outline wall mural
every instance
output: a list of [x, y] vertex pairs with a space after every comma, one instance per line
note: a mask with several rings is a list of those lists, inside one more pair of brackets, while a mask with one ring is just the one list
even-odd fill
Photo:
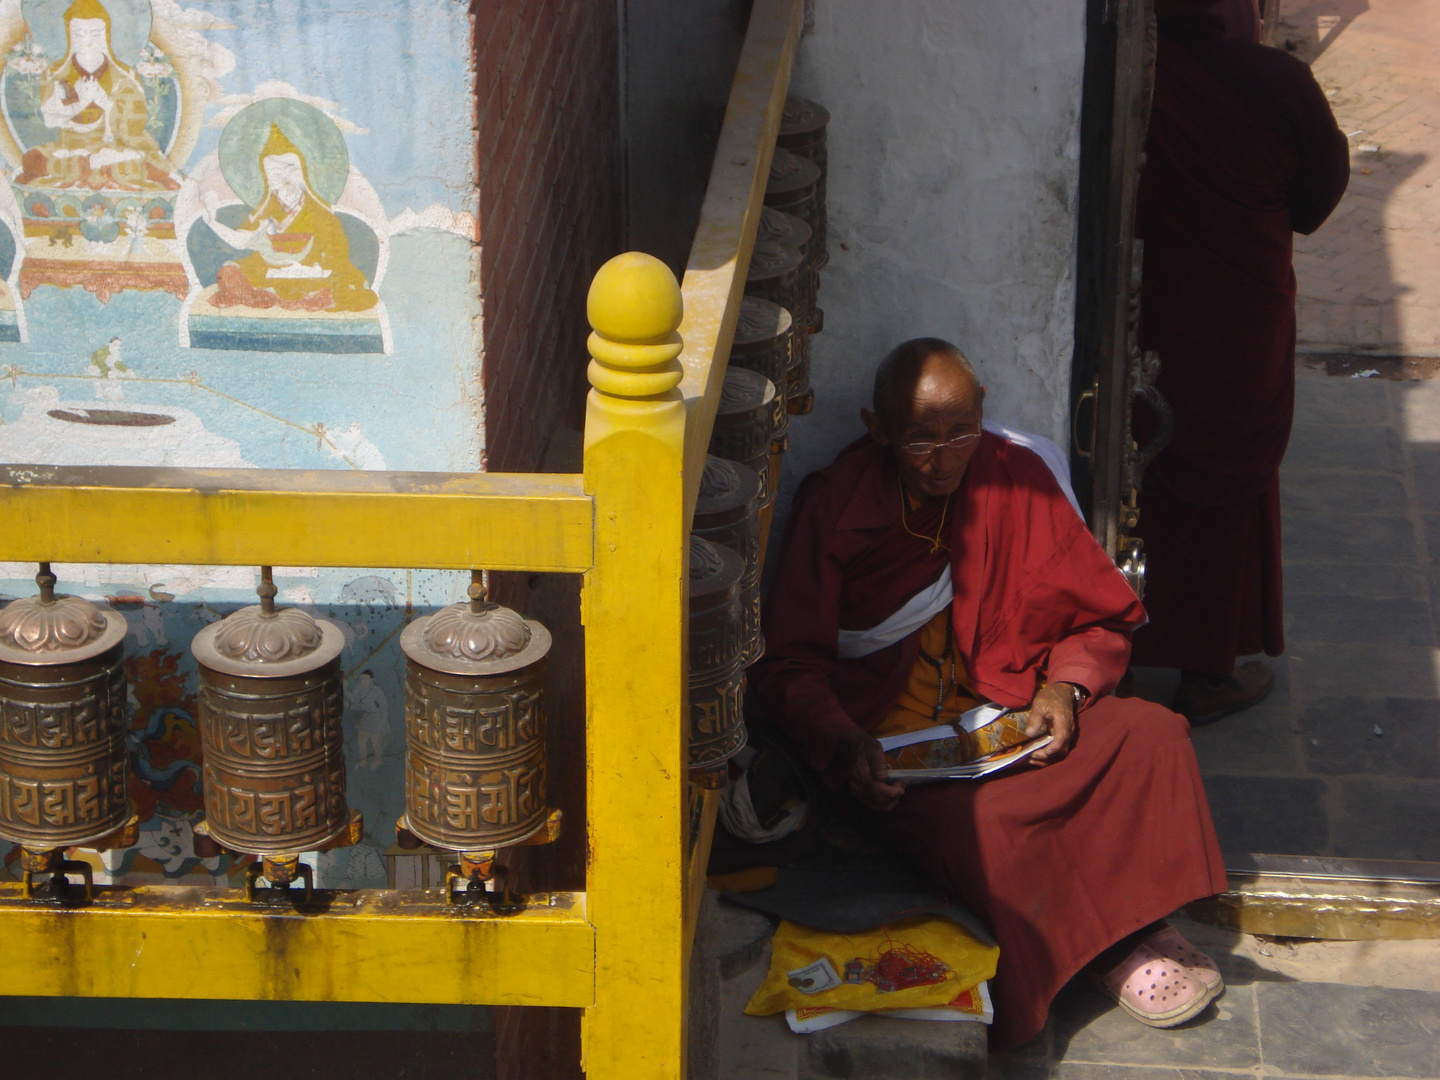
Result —
[[[473, 470], [482, 460], [471, 54], [468, 15], [460, 0], [205, 0], [0, 0], [0, 461], [26, 464], [440, 470]], [[111, 605], [127, 618], [132, 792], [143, 821], [140, 846], [104, 857], [101, 870], [114, 881], [240, 882], [243, 864], [195, 857], [189, 830], [202, 804], [191, 636], [253, 597], [253, 568], [56, 565], [62, 588]], [[275, 568], [280, 600], [339, 623], [345, 635], [347, 754], [351, 803], [366, 815], [366, 844], [318, 857], [322, 885], [383, 885], [401, 799], [403, 661], [394, 640], [410, 616], [463, 597], [463, 576], [386, 570]], [[0, 563], [0, 602], [33, 592], [33, 567]], [[7, 873], [18, 853], [0, 851]]]

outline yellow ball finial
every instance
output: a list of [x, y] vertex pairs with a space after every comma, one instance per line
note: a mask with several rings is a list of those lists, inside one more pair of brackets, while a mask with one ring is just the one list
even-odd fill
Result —
[[607, 261], [594, 276], [587, 300], [587, 314], [594, 331], [589, 338], [589, 349], [593, 359], [588, 371], [591, 384], [601, 393], [619, 397], [636, 398], [666, 394], [680, 384], [682, 372], [678, 359], [684, 345], [677, 331], [684, 313], [680, 287], [669, 267], [657, 258], [640, 252], [626, 252]]
[[607, 261], [594, 276], [587, 300], [587, 315], [592, 328], [610, 340], [640, 343], [659, 341], [679, 328], [683, 311], [683, 302], [678, 282], [666, 264], [653, 256], [640, 252], [626, 252]]

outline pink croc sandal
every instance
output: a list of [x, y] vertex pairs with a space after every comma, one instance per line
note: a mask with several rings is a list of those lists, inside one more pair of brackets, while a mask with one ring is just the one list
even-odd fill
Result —
[[1215, 962], [1181, 935], [1179, 931], [1168, 925], [1146, 938], [1144, 943], [1161, 955], [1177, 961], [1202, 983], [1212, 1000], [1219, 997], [1225, 990], [1223, 979]]
[[1096, 975], [1097, 984], [1128, 1013], [1142, 1024], [1157, 1028], [1170, 1028], [1197, 1016], [1212, 1000], [1203, 983], [1183, 965], [1158, 953], [1143, 942], [1120, 964], [1106, 975]]

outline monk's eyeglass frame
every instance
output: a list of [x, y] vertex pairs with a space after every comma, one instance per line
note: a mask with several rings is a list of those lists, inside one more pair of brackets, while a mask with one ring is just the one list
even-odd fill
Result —
[[942, 449], [958, 450], [981, 437], [978, 431], [957, 436], [944, 442], [918, 442], [906, 444], [898, 447], [900, 451], [917, 458], [926, 458], [931, 456]]

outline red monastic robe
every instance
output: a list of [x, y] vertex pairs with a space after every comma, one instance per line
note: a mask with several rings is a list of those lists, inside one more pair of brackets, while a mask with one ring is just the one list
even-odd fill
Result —
[[[1147, 605], [1152, 623], [1135, 638], [1134, 663], [1225, 674], [1239, 655], [1283, 652], [1279, 475], [1293, 416], [1296, 325], [1291, 231], [1313, 232], [1333, 210], [1348, 182], [1348, 145], [1307, 65], [1284, 52], [1247, 41], [1227, 40], [1220, 19], [1190, 18], [1161, 21], [1152, 112], [1137, 206], [1137, 234], [1145, 241], [1139, 340], [1161, 357], [1159, 386], [1175, 410], [1175, 436], [1144, 477], [1137, 534], [1145, 540], [1148, 559]], [[1149, 415], [1137, 415], [1137, 433], [1146, 438]]]
[[1035, 454], [986, 432], [943, 519], [948, 552], [915, 535], [942, 532], [942, 503], [934, 499], [902, 519], [898, 475], [887, 450], [865, 437], [845, 450], [830, 467], [805, 479], [796, 497], [765, 615], [767, 654], [755, 671], [756, 692], [768, 716], [794, 737], [817, 769], [830, 769], [838, 742], [852, 727], [872, 728], [892, 706], [917, 658], [919, 632], [864, 658], [837, 658], [838, 630], [877, 626], [938, 577], [949, 559], [955, 590], [952, 612], [957, 647], [978, 693], [1008, 706], [1027, 705], [1044, 679], [1077, 683], [1094, 695], [1080, 717], [1077, 743], [1067, 759], [1047, 767], [1019, 767], [979, 782], [955, 781], [913, 788], [892, 813], [872, 815], [877, 829], [930, 873], [938, 888], [967, 902], [991, 927], [1001, 947], [991, 1048], [1006, 1050], [1040, 1031], [1055, 992], [1105, 947], [1190, 901], [1225, 889], [1225, 877], [1185, 720], [1150, 702], [1106, 696], [1126, 668], [1130, 631], [1145, 619], [1142, 607]]

